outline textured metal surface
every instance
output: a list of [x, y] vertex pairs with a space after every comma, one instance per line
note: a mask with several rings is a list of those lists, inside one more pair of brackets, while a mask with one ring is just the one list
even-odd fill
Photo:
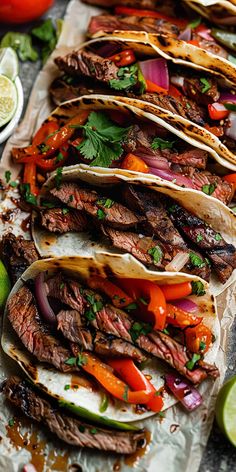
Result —
[[[215, 422], [201, 463], [199, 471], [204, 472], [236, 472], [236, 450], [224, 437], [219, 430]], [[22, 81], [24, 92], [25, 102], [24, 106], [26, 106], [31, 89], [40, 67], [39, 61], [36, 63], [26, 62], [20, 64], [20, 76]], [[227, 356], [228, 362], [228, 368], [226, 378], [236, 375], [236, 323], [229, 336], [229, 340]], [[47, 15], [53, 18], [58, 18], [63, 16], [68, 2], [65, 0], [56, 0], [54, 6]], [[29, 31], [32, 25], [29, 24], [22, 27], [17, 27], [18, 31], [26, 32]], [[0, 36], [10, 29], [0, 25]], [[4, 145], [0, 145], [0, 155], [1, 156]], [[184, 449], [183, 454], [189, 452]], [[11, 27], [11, 29], [16, 30], [16, 27]]]

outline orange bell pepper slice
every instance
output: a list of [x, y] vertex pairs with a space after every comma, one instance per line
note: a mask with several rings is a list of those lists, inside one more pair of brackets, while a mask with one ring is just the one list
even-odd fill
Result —
[[163, 293], [165, 297], [166, 301], [175, 300], [183, 298], [191, 294], [192, 292], [192, 287], [191, 282], [182, 282], [184, 283], [174, 284], [162, 285], [160, 286]]
[[204, 353], [208, 351], [210, 346], [212, 342], [212, 334], [209, 328], [203, 324], [200, 324], [194, 327], [190, 327], [185, 330], [185, 333], [186, 345], [189, 350], [194, 353]]
[[130, 170], [138, 172], [147, 173], [149, 172], [149, 168], [145, 162], [139, 157], [133, 154], [130, 153], [126, 155], [126, 156], [122, 162], [120, 168], [128, 170]]
[[166, 308], [167, 314], [166, 319], [166, 323], [177, 327], [183, 329], [189, 326], [195, 326], [201, 323], [202, 321], [202, 317], [199, 317], [189, 313], [171, 304], [167, 304]]
[[168, 92], [168, 90], [163, 88], [164, 87], [159, 86], [156, 84], [147, 79], [145, 79], [146, 85], [146, 92], [151, 93], [160, 93], [167, 94]]
[[134, 300], [125, 293], [122, 289], [111, 282], [110, 281], [99, 276], [91, 276], [87, 281], [88, 286], [92, 289], [100, 291], [106, 294], [112, 301], [113, 305], [120, 308], [125, 307], [130, 304], [134, 302]]

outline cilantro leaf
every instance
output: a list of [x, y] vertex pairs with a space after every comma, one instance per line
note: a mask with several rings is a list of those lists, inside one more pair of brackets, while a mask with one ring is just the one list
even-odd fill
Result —
[[86, 124], [82, 126], [85, 140], [78, 146], [79, 152], [87, 159], [92, 160], [92, 165], [94, 166], [109, 167], [113, 160], [119, 159], [123, 152], [122, 143], [125, 139], [130, 128], [123, 128], [113, 123], [104, 113], [98, 112], [91, 112], [89, 116]]
[[2, 48], [8, 47], [12, 47], [17, 53], [21, 61], [25, 61], [29, 60], [34, 62], [38, 60], [38, 55], [37, 51], [33, 48], [32, 43], [31, 37], [27, 34], [14, 32], [7, 32], [3, 37], [1, 41], [0, 46]]
[[190, 262], [192, 265], [192, 266], [196, 267], [201, 268], [205, 266], [205, 263], [203, 259], [195, 253], [191, 252], [189, 254]]
[[128, 397], [129, 387], [126, 385], [124, 388], [124, 392], [122, 396], [123, 396], [124, 401], [128, 402], [126, 401], [128, 401]]
[[196, 238], [197, 243], [198, 242], [201, 242], [203, 240], [203, 236], [200, 234], [198, 234]]
[[[117, 74], [119, 78], [120, 79], [111, 79], [109, 82], [110, 86], [116, 90], [126, 90], [137, 84], [138, 79], [140, 81], [142, 89], [144, 85], [141, 77], [139, 68], [137, 64], [134, 64], [129, 67], [123, 67], [119, 68], [119, 70]], [[145, 86], [146, 88], [146, 84], [145, 82]]]
[[62, 167], [58, 167], [56, 172], [55, 181], [56, 185], [56, 189], [59, 190], [61, 185], [62, 179]]
[[236, 111], [236, 104], [230, 103], [224, 103], [224, 107], [228, 110], [232, 111]]
[[8, 169], [6, 172], [5, 170], [5, 177], [6, 183], [10, 183], [9, 182], [11, 178], [11, 173]]
[[114, 205], [115, 201], [109, 198], [105, 199], [107, 198], [102, 198], [98, 200], [97, 199], [96, 204], [103, 206], [105, 208], [111, 209], [110, 208]]
[[221, 234], [217, 233], [215, 236], [215, 240], [217, 241], [221, 241], [222, 239], [222, 238]]
[[43, 64], [45, 63], [48, 57], [54, 49], [56, 45], [57, 41], [57, 34], [51, 19], [47, 18], [39, 27], [32, 28], [31, 34], [42, 42], [43, 44], [41, 48], [41, 53]]
[[76, 364], [76, 357], [71, 357], [67, 359], [64, 363], [67, 365], [75, 366]]
[[204, 351], [206, 347], [206, 342], [205, 344], [202, 340], [199, 345], [199, 347], [200, 351]]
[[30, 203], [31, 204], [35, 205], [37, 204], [37, 200], [35, 195], [33, 195], [30, 191], [30, 185], [29, 183], [25, 183], [20, 185], [20, 191], [22, 194], [26, 202]]
[[162, 254], [163, 255], [161, 248], [160, 250], [160, 247], [156, 246], [154, 247], [153, 247], [148, 250], [148, 254], [150, 254], [152, 256], [154, 263], [159, 263], [162, 258]]
[[175, 141], [162, 140], [164, 139], [157, 137], [155, 137], [151, 145], [151, 148], [154, 150], [160, 149], [161, 151], [165, 149], [172, 149], [175, 142]]
[[200, 78], [200, 82], [201, 82], [203, 86], [201, 92], [204, 93], [206, 93], [209, 89], [210, 91], [211, 85], [207, 79], [205, 78]]
[[146, 335], [152, 331], [152, 327], [149, 323], [139, 322], [134, 322], [131, 327], [129, 331], [132, 339], [134, 343], [137, 340], [141, 334]]
[[211, 183], [213, 184], [206, 184], [202, 186], [202, 190], [205, 194], [210, 195], [214, 192], [217, 186], [215, 183]]
[[192, 288], [192, 294], [194, 294], [198, 296], [201, 296], [205, 294], [206, 292], [204, 288], [204, 286], [202, 282], [200, 281], [193, 281], [191, 282]]
[[193, 370], [193, 367], [194, 369], [196, 363], [201, 359], [201, 355], [199, 354], [194, 353], [191, 360], [188, 361], [185, 365], [188, 370]]
[[192, 29], [193, 29], [197, 28], [200, 24], [202, 20], [202, 18], [200, 17], [198, 17], [188, 24], [188, 27]]

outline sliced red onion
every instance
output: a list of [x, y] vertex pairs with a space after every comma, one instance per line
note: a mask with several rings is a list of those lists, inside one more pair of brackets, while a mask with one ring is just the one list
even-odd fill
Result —
[[179, 87], [183, 88], [184, 84], [184, 77], [180, 76], [171, 76], [170, 79], [171, 83], [176, 86]]
[[194, 313], [198, 311], [198, 306], [196, 303], [189, 299], [187, 299], [183, 298], [185, 299], [180, 299], [172, 301], [171, 304], [189, 313]]
[[170, 263], [165, 266], [165, 269], [166, 271], [177, 272], [181, 271], [182, 269], [188, 261], [189, 259], [189, 254], [185, 252], [180, 251], [172, 260]]
[[194, 387], [186, 380], [180, 376], [172, 374], [166, 374], [165, 377], [165, 381], [167, 386], [173, 394], [182, 404], [188, 411], [193, 411], [202, 404], [202, 397], [198, 390]]
[[180, 174], [176, 174], [169, 170], [164, 170], [152, 167], [149, 167], [149, 172], [165, 180], [170, 181], [176, 184], [176, 185], [183, 186], [187, 188], [191, 188], [193, 189], [195, 188], [191, 180], [188, 178]]
[[150, 81], [163, 88], [167, 90], [169, 89], [169, 76], [167, 62], [164, 58], [157, 58], [139, 62], [139, 65], [141, 69], [143, 75], [145, 79]]
[[204, 39], [210, 41], [214, 41], [214, 39], [211, 35], [211, 33], [210, 35], [211, 31], [212, 30], [208, 29], [203, 31], [198, 31], [197, 34]]
[[29, 463], [25, 465], [24, 466], [22, 472], [37, 472], [37, 471], [33, 464]]
[[190, 41], [191, 39], [191, 37], [192, 31], [190, 27], [187, 27], [186, 29], [179, 34], [178, 39], [185, 41]]
[[219, 102], [224, 103], [235, 103], [236, 105], [236, 95], [235, 95], [231, 93], [226, 92], [222, 92], [220, 96]]
[[40, 311], [45, 321], [50, 324], [54, 324], [56, 321], [56, 316], [52, 308], [49, 303], [47, 296], [46, 284], [44, 282], [44, 273], [42, 272], [36, 277], [35, 282], [35, 294], [36, 298]]
[[228, 123], [225, 132], [226, 135], [231, 138], [231, 139], [236, 140], [236, 112], [230, 112], [230, 113], [228, 116]]
[[220, 103], [216, 102], [210, 105], [217, 111], [226, 111], [226, 109], [224, 105], [222, 104], [224, 103]]
[[156, 169], [167, 170], [168, 172], [169, 168], [169, 163], [167, 159], [161, 156], [154, 156], [156, 155], [148, 156], [140, 155], [138, 154], [144, 161], [148, 166]]

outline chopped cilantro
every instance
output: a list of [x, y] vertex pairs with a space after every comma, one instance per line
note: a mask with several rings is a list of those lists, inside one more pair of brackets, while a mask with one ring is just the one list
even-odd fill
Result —
[[136, 310], [138, 308], [137, 304], [133, 302], [134, 303], [131, 303], [124, 308], [128, 311], [131, 310]]
[[215, 236], [215, 240], [218, 241], [222, 240], [222, 237], [218, 232]]
[[230, 103], [224, 103], [224, 107], [228, 110], [232, 111], [236, 111], [236, 104]]
[[62, 211], [63, 215], [66, 215], [69, 211], [69, 209], [67, 208], [63, 208]]
[[79, 425], [79, 431], [83, 433], [85, 432], [85, 426], [81, 425]]
[[124, 387], [124, 391], [123, 396], [124, 401], [128, 401], [128, 395], [129, 389], [127, 385]]
[[90, 433], [92, 434], [96, 434], [98, 430], [96, 428], [92, 428], [91, 430], [90, 428]]
[[198, 234], [196, 238], [197, 243], [198, 242], [201, 242], [203, 240], [203, 236], [200, 234]]
[[103, 303], [102, 302], [98, 300], [98, 301], [94, 303], [92, 308], [93, 308], [94, 313], [96, 313], [100, 311], [103, 307]]
[[109, 209], [110, 208], [114, 205], [115, 202], [111, 199], [109, 198], [105, 199], [107, 198], [104, 198], [97, 200], [96, 203], [97, 204]]
[[61, 186], [62, 178], [62, 167], [58, 167], [56, 171], [55, 181], [57, 190], [59, 190]]
[[50, 208], [54, 208], [55, 206], [53, 203], [44, 201], [42, 204], [43, 207]]
[[37, 145], [38, 150], [39, 148], [40, 153], [45, 153], [50, 150], [50, 146], [49, 146], [44, 143], [39, 143], [41, 144]]
[[134, 322], [129, 331], [132, 339], [134, 343], [137, 340], [141, 334], [146, 335], [152, 331], [152, 327], [149, 323], [139, 322]]
[[5, 170], [5, 177], [6, 183], [10, 183], [9, 182], [11, 178], [11, 173], [8, 169], [6, 172]]
[[215, 183], [211, 183], [213, 184], [206, 184], [202, 186], [202, 190], [205, 194], [210, 195], [214, 192], [217, 186]]
[[19, 184], [15, 181], [11, 181], [9, 184], [11, 187], [16, 188], [18, 185]]
[[147, 305], [148, 305], [148, 302], [142, 297], [140, 297], [139, 300], [142, 304]]
[[102, 209], [98, 209], [97, 212], [97, 216], [99, 220], [100, 220], [104, 219], [106, 215], [104, 211]]
[[128, 67], [123, 67], [119, 68], [117, 75], [120, 78], [116, 79], [112, 79], [109, 81], [110, 87], [116, 90], [126, 90], [132, 87], [137, 84], [138, 80], [139, 78], [140, 80], [139, 68], [137, 64], [134, 64]]
[[175, 142], [175, 141], [162, 140], [164, 139], [157, 137], [152, 141], [151, 147], [153, 150], [160, 149], [161, 151], [165, 149], [172, 149]]
[[84, 355], [80, 354], [78, 354], [77, 357], [76, 362], [77, 366], [82, 367], [80, 366], [86, 365], [87, 361], [87, 359]]
[[200, 17], [198, 17], [188, 24], [188, 27], [192, 29], [193, 29], [197, 28], [200, 24], [202, 20], [202, 18]]
[[165, 418], [165, 413], [162, 411], [161, 411], [157, 413], [158, 417], [163, 418]]
[[64, 363], [67, 365], [75, 366], [76, 364], [76, 357], [71, 357], [67, 359]]
[[200, 82], [202, 83], [202, 86], [203, 84], [201, 92], [204, 93], [208, 92], [209, 89], [210, 91], [211, 85], [207, 79], [205, 78], [200, 78]]
[[154, 263], [159, 263], [162, 258], [162, 251], [158, 246], [154, 246], [156, 247], [153, 247], [148, 250], [148, 254], [150, 254], [152, 256]]
[[123, 152], [122, 143], [125, 139], [130, 128], [124, 128], [115, 124], [107, 117], [105, 113], [99, 112], [91, 112], [85, 125], [81, 126], [83, 130], [84, 141], [79, 145], [79, 150], [86, 159], [92, 160], [92, 165], [94, 166], [109, 167], [113, 161], [119, 159]]
[[69, 197], [69, 198], [68, 202], [72, 202], [74, 198], [73, 194], [72, 193]]
[[161, 392], [160, 391], [156, 391], [154, 395], [155, 396], [160, 396], [161, 394]]
[[97, 318], [96, 317], [96, 316], [92, 309], [90, 307], [90, 309], [86, 311], [84, 317], [85, 315], [85, 317], [88, 321], [92, 321]]
[[189, 253], [190, 262], [192, 265], [192, 266], [196, 267], [201, 268], [205, 266], [205, 262], [204, 261], [201, 257], [196, 254], [192, 252]]
[[192, 294], [194, 294], [198, 296], [201, 296], [205, 294], [206, 292], [204, 288], [204, 286], [202, 282], [200, 281], [193, 281], [191, 282], [192, 288]]
[[107, 409], [108, 408], [109, 400], [108, 396], [104, 393], [102, 399], [101, 404], [99, 408], [100, 413], [104, 413]]
[[62, 282], [59, 287], [61, 290], [65, 287], [65, 283], [63, 282]]
[[170, 333], [169, 332], [165, 327], [162, 331], [164, 334], [169, 335]]
[[57, 163], [63, 160], [64, 158], [63, 154], [62, 154], [60, 151], [56, 157], [55, 162]]
[[168, 211], [171, 213], [175, 212], [177, 209], [178, 208], [176, 204], [172, 204], [172, 205], [168, 207]]
[[69, 390], [70, 389], [70, 385], [68, 384], [67, 383], [64, 387], [64, 390]]
[[191, 360], [188, 361], [185, 365], [187, 369], [192, 370], [195, 366], [195, 365], [201, 357], [201, 355], [199, 354], [194, 353]]
[[199, 347], [200, 351], [204, 351], [206, 347], [206, 343], [205, 343], [202, 341], [201, 340]]
[[30, 191], [30, 185], [29, 183], [25, 183], [20, 185], [20, 190], [26, 202], [30, 203], [31, 204], [35, 205], [37, 204], [37, 200], [35, 195], [33, 195]]
[[12, 418], [8, 421], [8, 425], [11, 427], [13, 427], [15, 423], [15, 422], [14, 418]]

